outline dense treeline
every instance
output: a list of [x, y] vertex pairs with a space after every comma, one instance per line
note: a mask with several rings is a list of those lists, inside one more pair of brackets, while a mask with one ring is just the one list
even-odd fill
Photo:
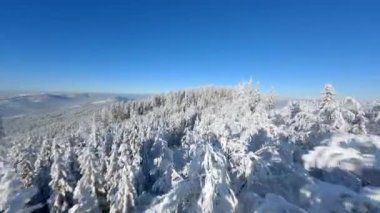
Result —
[[359, 102], [349, 97], [339, 102], [335, 97], [334, 87], [325, 85], [321, 100], [309, 101], [292, 101], [285, 108], [276, 109], [274, 93], [263, 96], [257, 86], [248, 83], [234, 87], [209, 87], [168, 93], [139, 101], [119, 102], [106, 107], [84, 122], [53, 125], [32, 132], [2, 137], [4, 158], [1, 158], [0, 211], [15, 212], [19, 210], [55, 212], [262, 212], [285, 210], [289, 212], [373, 212], [380, 211], [378, 203], [371, 194], [378, 183], [380, 141], [378, 136], [380, 125], [380, 104], [365, 111]]

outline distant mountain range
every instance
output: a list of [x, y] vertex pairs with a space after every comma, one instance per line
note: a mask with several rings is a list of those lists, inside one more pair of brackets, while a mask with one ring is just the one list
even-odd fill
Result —
[[91, 105], [95, 105], [108, 103], [115, 101], [125, 101], [139, 99], [147, 96], [148, 95], [125, 94], [114, 94], [92, 93], [46, 93], [42, 92], [38, 93], [26, 93], [4, 92], [0, 92], [0, 114], [6, 118], [31, 114], [53, 111], [58, 109], [69, 108], [73, 108], [91, 104]]

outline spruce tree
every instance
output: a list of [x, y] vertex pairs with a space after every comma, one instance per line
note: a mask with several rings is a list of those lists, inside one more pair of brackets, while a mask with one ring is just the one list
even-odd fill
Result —
[[334, 112], [336, 108], [335, 93], [335, 91], [334, 87], [330, 84], [326, 84], [324, 87], [322, 94], [322, 99], [320, 105], [320, 116], [322, 120], [323, 123], [328, 124], [332, 124], [334, 121]]
[[51, 180], [49, 184], [51, 188], [52, 192], [50, 199], [50, 212], [67, 212], [69, 208], [72, 204], [72, 195], [74, 188], [72, 182], [70, 182], [71, 171], [69, 169], [69, 165], [66, 163], [71, 163], [66, 159], [64, 159], [63, 151], [61, 147], [55, 142], [54, 143], [52, 149], [52, 156], [53, 160], [50, 172], [51, 176]]

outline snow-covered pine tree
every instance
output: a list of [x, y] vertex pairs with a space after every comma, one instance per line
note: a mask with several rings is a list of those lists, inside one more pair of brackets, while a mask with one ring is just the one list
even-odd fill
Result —
[[135, 201], [136, 193], [134, 187], [132, 183], [133, 175], [130, 165], [127, 164], [127, 163], [123, 165], [119, 175], [120, 178], [116, 184], [117, 184], [118, 188], [116, 192], [112, 197], [110, 201], [110, 213], [124, 213], [133, 212], [135, 207]]
[[102, 187], [99, 184], [99, 179], [100, 174], [97, 165], [97, 161], [95, 155], [95, 148], [91, 146], [86, 147], [81, 157], [80, 165], [82, 177], [78, 182], [75, 188], [74, 193], [74, 198], [76, 203], [69, 211], [70, 213], [89, 212], [95, 212], [93, 213], [102, 212], [99, 206], [98, 195], [98, 189]]
[[322, 99], [321, 103], [320, 108], [321, 109], [328, 107], [334, 106], [335, 102], [335, 94], [336, 96], [335, 90], [332, 84], [326, 84], [322, 92]]
[[112, 115], [110, 110], [107, 108], [103, 108], [100, 113], [100, 118], [104, 126], [106, 126], [110, 123], [112, 119]]
[[51, 180], [50, 172], [51, 162], [51, 144], [53, 139], [50, 139], [46, 137], [43, 138], [39, 138], [39, 140], [42, 140], [42, 144], [36, 160], [34, 164], [34, 166], [33, 185], [37, 187], [38, 191], [37, 195], [33, 198], [32, 202], [35, 203], [41, 203], [46, 204], [45, 209], [47, 206], [47, 202], [50, 196], [51, 190], [49, 184]]
[[120, 173], [119, 171], [120, 167], [118, 163], [118, 157], [119, 159], [118, 152], [118, 145], [115, 143], [112, 148], [111, 155], [108, 162], [107, 167], [107, 172], [105, 176], [105, 178], [107, 181], [106, 186], [107, 196], [107, 200], [109, 203], [113, 202], [116, 192], [117, 194], [118, 188], [118, 183], [120, 179]]
[[334, 121], [334, 110], [335, 112], [337, 106], [336, 104], [335, 95], [335, 91], [334, 87], [330, 84], [326, 84], [324, 87], [322, 94], [322, 99], [320, 105], [320, 117], [323, 123], [328, 124], [332, 124]]
[[369, 134], [373, 134], [380, 135], [380, 102], [374, 102], [373, 104], [372, 102], [372, 107], [369, 108], [366, 113], [366, 117], [368, 118], [368, 122], [366, 127]]
[[374, 123], [376, 123], [380, 125], [380, 102], [376, 102], [378, 103], [375, 103], [370, 111], [371, 119]]
[[21, 154], [22, 155], [18, 157], [21, 159], [17, 162], [16, 163], [16, 169], [18, 174], [20, 175], [21, 181], [24, 185], [24, 186], [28, 187], [32, 185], [33, 183], [33, 169], [32, 158], [31, 153], [25, 151], [19, 154]]
[[273, 89], [271, 89], [269, 94], [267, 98], [266, 99], [266, 109], [270, 111], [274, 109], [275, 107], [275, 94]]
[[293, 119], [298, 113], [302, 111], [301, 108], [300, 103], [297, 101], [293, 101], [289, 103], [290, 118]]
[[69, 208], [72, 204], [72, 195], [74, 188], [73, 184], [70, 177], [71, 174], [69, 168], [69, 159], [64, 159], [63, 151], [59, 144], [54, 139], [52, 149], [52, 156], [53, 160], [50, 173], [52, 179], [49, 184], [52, 190], [52, 193], [50, 197], [50, 212], [56, 212], [58, 213], [63, 212], [67, 212]]
[[73, 187], [81, 177], [80, 170], [80, 165], [79, 165], [77, 153], [75, 151], [76, 143], [78, 140], [77, 136], [73, 135], [72, 134], [69, 138], [67, 145], [66, 143], [63, 159], [65, 163], [65, 165], [68, 171], [68, 180]]
[[252, 112], [256, 112], [258, 106], [261, 101], [260, 88], [258, 85], [255, 88], [253, 85], [251, 81], [247, 84], [246, 88], [249, 96], [249, 105], [250, 109]]
[[93, 162], [96, 163], [97, 167], [94, 171], [97, 173], [96, 177], [96, 192], [99, 204], [100, 209], [108, 209], [107, 201], [106, 182], [104, 178], [107, 172], [107, 161], [108, 159], [112, 141], [112, 137], [107, 138], [108, 132], [103, 128], [101, 126], [95, 117], [97, 115], [94, 115], [93, 121], [91, 125], [91, 131], [89, 139], [89, 146], [93, 151]]
[[212, 213], [213, 212], [234, 212], [237, 205], [237, 199], [234, 193], [231, 189], [230, 184], [230, 178], [227, 169], [227, 165], [226, 160], [220, 150], [218, 150], [217, 145], [210, 143], [205, 143], [204, 148], [203, 159], [201, 159], [201, 189], [200, 196], [198, 201], [199, 211], [204, 212]]
[[335, 99], [335, 92], [334, 88], [331, 84], [327, 84], [326, 86], [325, 84], [324, 90], [322, 93], [322, 100], [320, 105], [319, 116], [322, 125], [325, 130], [330, 131], [337, 131], [337, 130], [342, 132], [346, 131], [347, 127], [347, 124], [345, 120], [342, 112], [342, 108], [339, 105]]
[[153, 162], [153, 169], [151, 169], [150, 174], [155, 177], [155, 181], [152, 187], [153, 192], [160, 194], [166, 193], [176, 184], [182, 179], [180, 175], [175, 171], [173, 163], [173, 152], [168, 146], [168, 142], [162, 139], [160, 134], [158, 134], [153, 145], [151, 149], [153, 153], [154, 157]]
[[[126, 129], [118, 127], [115, 131], [116, 136], [114, 138], [111, 150], [110, 155], [107, 162], [107, 171], [105, 175], [105, 180], [107, 180], [106, 186], [107, 198], [108, 203], [110, 203], [110, 207], [112, 208], [113, 203], [117, 200], [116, 197], [119, 192], [119, 183], [121, 179], [121, 171], [123, 164], [124, 166], [124, 161], [126, 158], [121, 156], [121, 152], [123, 152], [124, 148], [120, 148], [121, 144], [125, 143], [126, 137], [127, 137], [126, 133]], [[124, 147], [127, 145], [125, 144], [122, 146]]]
[[365, 117], [365, 113], [361, 106], [361, 105], [358, 101], [353, 98], [349, 97], [346, 97], [343, 105], [345, 110], [347, 110], [345, 114], [345, 119], [350, 125], [348, 131], [353, 133], [356, 134], [367, 134], [366, 128], [367, 118]]
[[[248, 109], [253, 113], [255, 113], [257, 107], [261, 101], [260, 87], [258, 85], [256, 86], [254, 85], [252, 80], [251, 80], [247, 82], [243, 82], [243, 83], [239, 85], [238, 89], [236, 91], [236, 96], [238, 97], [233, 97], [239, 99], [243, 102], [241, 103], [243, 103], [248, 105]], [[217, 103], [221, 101], [221, 97], [219, 100], [215, 100], [216, 102]]]

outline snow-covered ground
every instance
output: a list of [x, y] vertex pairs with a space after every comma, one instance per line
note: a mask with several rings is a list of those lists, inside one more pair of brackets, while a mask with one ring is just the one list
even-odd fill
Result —
[[[294, 100], [280, 106], [273, 95], [260, 93], [259, 87], [248, 83], [231, 88], [210, 87], [174, 92], [136, 101], [110, 103], [101, 99], [91, 102], [91, 106], [73, 108], [28, 118], [18, 118], [18, 122], [9, 123], [4, 134], [0, 133], [2, 147], [0, 153], [0, 211], [11, 212], [36, 210], [50, 212], [313, 212], [380, 212], [380, 104], [373, 103], [364, 108], [357, 100], [348, 97], [343, 100], [335, 100], [334, 87], [326, 84], [321, 100]], [[22, 123], [29, 123], [23, 130], [15, 130]]]

